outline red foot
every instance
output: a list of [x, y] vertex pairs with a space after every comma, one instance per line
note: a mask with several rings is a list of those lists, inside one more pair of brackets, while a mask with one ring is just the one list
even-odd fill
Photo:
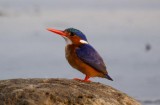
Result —
[[83, 82], [92, 82], [88, 79], [91, 77], [87, 76], [86, 76], [84, 80], [83, 79], [75, 78], [73, 79], [76, 80]]

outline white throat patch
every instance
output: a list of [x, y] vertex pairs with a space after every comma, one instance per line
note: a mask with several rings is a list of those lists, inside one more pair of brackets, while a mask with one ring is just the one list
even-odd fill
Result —
[[80, 40], [80, 42], [84, 44], [88, 44], [88, 42], [84, 40]]
[[65, 39], [66, 45], [71, 45], [72, 43], [72, 42], [69, 38], [65, 37], [62, 37]]
[[[63, 36], [64, 40], [65, 38], [66, 45], [70, 45], [73, 44], [71, 40], [68, 38]], [[84, 40], [80, 40], [80, 43], [84, 44], [88, 44], [88, 42]]]

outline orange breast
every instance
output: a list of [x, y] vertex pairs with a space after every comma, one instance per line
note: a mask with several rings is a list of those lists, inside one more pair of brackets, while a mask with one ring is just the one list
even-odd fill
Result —
[[74, 45], [69, 45], [67, 46], [66, 46], [65, 50], [66, 54], [66, 58], [71, 66], [76, 69], [85, 74], [88, 76], [93, 77], [104, 77], [104, 74], [101, 73], [97, 71], [93, 68], [79, 59], [78, 56], [77, 56], [75, 51], [77, 47]]

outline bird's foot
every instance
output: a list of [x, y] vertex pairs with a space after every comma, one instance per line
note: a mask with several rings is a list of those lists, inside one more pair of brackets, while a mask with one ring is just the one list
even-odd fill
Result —
[[84, 79], [75, 78], [73, 79], [78, 81], [85, 82], [92, 82], [89, 80], [84, 80], [86, 79], [82, 80]]
[[74, 80], [77, 80], [83, 82], [92, 82], [88, 79], [91, 77], [86, 76], [85, 79], [74, 78]]

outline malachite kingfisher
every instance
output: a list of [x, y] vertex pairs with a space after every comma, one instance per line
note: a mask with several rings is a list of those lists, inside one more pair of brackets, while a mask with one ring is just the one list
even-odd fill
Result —
[[113, 81], [113, 80], [108, 74], [106, 67], [102, 58], [98, 53], [89, 43], [86, 37], [80, 30], [73, 28], [68, 28], [63, 31], [51, 28], [46, 29], [61, 36], [65, 39], [66, 42], [65, 53], [66, 58], [71, 66], [86, 75], [84, 79], [83, 80], [81, 79], [75, 78], [76, 80], [85, 81], [83, 82], [87, 82], [91, 81], [88, 79], [91, 77], [100, 77], [105, 78], [109, 80]]

